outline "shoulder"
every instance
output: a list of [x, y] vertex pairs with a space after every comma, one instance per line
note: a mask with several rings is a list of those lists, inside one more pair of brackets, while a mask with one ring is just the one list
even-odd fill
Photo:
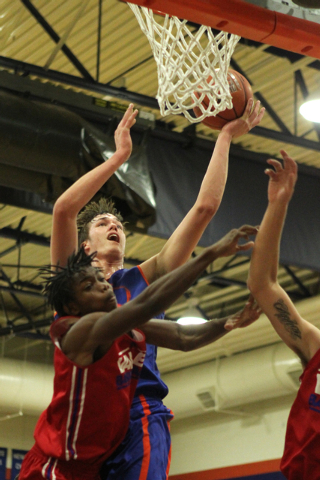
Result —
[[126, 286], [131, 284], [135, 284], [138, 282], [144, 282], [147, 286], [148, 283], [144, 275], [140, 266], [137, 266], [130, 269], [122, 269], [117, 271], [112, 275], [108, 281], [113, 287]]
[[59, 343], [60, 339], [66, 334], [74, 323], [79, 317], [69, 316], [65, 316], [63, 317], [57, 317], [51, 325], [50, 327], [50, 331], [49, 331], [51, 339], [55, 345], [56, 344]]

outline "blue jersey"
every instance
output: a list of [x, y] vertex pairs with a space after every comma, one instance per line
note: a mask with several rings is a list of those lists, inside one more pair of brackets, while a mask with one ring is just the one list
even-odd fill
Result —
[[[173, 417], [172, 412], [163, 404], [162, 399], [168, 394], [168, 388], [161, 379], [156, 363], [157, 347], [147, 344], [147, 352], [136, 391], [136, 395], [133, 400], [130, 415], [130, 424], [126, 437], [122, 443], [106, 462], [100, 473], [102, 480], [167, 480], [170, 466], [171, 454], [170, 422]], [[128, 270], [124, 269], [115, 272], [109, 280], [112, 285], [119, 304], [121, 305], [136, 297], [149, 285], [140, 267], [135, 267]], [[157, 316], [163, 318], [164, 314]]]
[[[135, 396], [143, 395], [149, 397], [163, 399], [168, 393], [168, 388], [162, 380], [156, 363], [157, 351], [157, 346], [147, 344], [147, 351], [137, 388]], [[112, 286], [117, 299], [118, 304], [122, 305], [126, 303], [130, 300], [138, 296], [148, 285], [148, 283], [142, 272], [140, 266], [129, 269], [124, 269], [116, 271], [109, 280], [109, 282]], [[164, 318], [164, 313], [163, 313], [154, 318]]]

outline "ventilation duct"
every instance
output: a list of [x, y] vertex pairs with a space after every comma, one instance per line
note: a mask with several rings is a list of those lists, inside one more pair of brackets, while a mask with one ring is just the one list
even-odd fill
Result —
[[[285, 395], [296, 392], [299, 386], [298, 378], [302, 371], [300, 361], [285, 344], [279, 343], [274, 345], [244, 353], [194, 366], [164, 375], [163, 380], [169, 385], [169, 394], [165, 401], [166, 405], [174, 411], [176, 418], [190, 417], [210, 411], [217, 411]], [[38, 415], [47, 407], [52, 398], [53, 384], [53, 370], [52, 366], [3, 358], [0, 361], [0, 409], [10, 413], [22, 412], [27, 414]]]
[[299, 387], [299, 377], [302, 372], [301, 362], [283, 342], [274, 345], [258, 349], [194, 366], [164, 375], [163, 379], [169, 388], [169, 394], [166, 398], [165, 403], [175, 414], [175, 418], [184, 418], [211, 411], [219, 411], [247, 404], [296, 392]]

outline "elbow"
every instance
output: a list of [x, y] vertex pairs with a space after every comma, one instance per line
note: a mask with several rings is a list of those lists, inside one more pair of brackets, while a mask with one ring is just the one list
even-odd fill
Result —
[[258, 283], [260, 282], [256, 281], [249, 276], [247, 282], [247, 287], [254, 298], [258, 298], [257, 297], [262, 289], [262, 286]]
[[67, 215], [68, 209], [66, 202], [65, 202], [59, 198], [58, 198], [54, 205], [53, 210], [53, 215], [56, 217], [62, 218]]
[[178, 324], [177, 339], [178, 347], [177, 349], [183, 352], [188, 352], [193, 350], [194, 348], [193, 340], [193, 336], [188, 335], [186, 331], [185, 331], [187, 327], [182, 325]]
[[249, 290], [251, 294], [253, 294], [254, 286], [254, 281], [253, 283], [251, 276], [250, 278], [250, 274], [247, 280], [247, 287]]
[[63, 200], [60, 196], [60, 198], [58, 198], [54, 205], [53, 210], [53, 215], [55, 219], [60, 221], [62, 222], [71, 218], [73, 219], [77, 217], [78, 211], [74, 211], [74, 210], [70, 201]]
[[261, 280], [252, 278], [249, 274], [249, 276], [247, 282], [247, 286], [250, 292], [254, 298], [258, 301], [266, 295], [266, 293], [270, 291], [274, 286], [277, 282], [270, 279], [263, 279]]
[[211, 202], [202, 202], [197, 204], [196, 207], [196, 213], [198, 217], [204, 219], [208, 222], [213, 218], [219, 208], [220, 202], [219, 200], [215, 198], [216, 199], [211, 199]]

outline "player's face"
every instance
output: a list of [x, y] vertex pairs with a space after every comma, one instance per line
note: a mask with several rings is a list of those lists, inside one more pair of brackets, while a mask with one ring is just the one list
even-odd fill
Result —
[[103, 273], [93, 267], [89, 267], [75, 275], [73, 290], [75, 300], [71, 303], [80, 311], [76, 315], [83, 315], [97, 311], [108, 312], [117, 307], [116, 297], [110, 284], [105, 279]]
[[98, 256], [105, 255], [110, 257], [111, 262], [118, 259], [123, 259], [125, 250], [126, 239], [122, 223], [112, 214], [102, 214], [97, 216], [90, 222], [89, 231], [89, 237], [85, 244], [86, 253], [89, 254], [96, 251]]

